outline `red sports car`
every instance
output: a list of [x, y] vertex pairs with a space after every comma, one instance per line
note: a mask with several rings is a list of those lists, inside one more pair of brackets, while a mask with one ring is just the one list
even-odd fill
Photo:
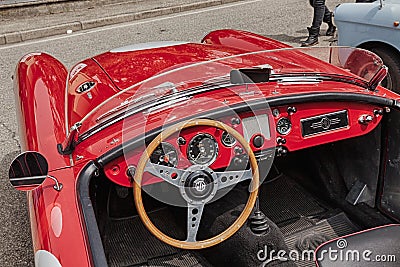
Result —
[[22, 152], [10, 166], [10, 181], [17, 189], [27, 191], [36, 266], [315, 266], [377, 266], [378, 260], [386, 266], [396, 266], [400, 260], [400, 227], [395, 223], [400, 221], [400, 95], [379, 86], [388, 72], [380, 58], [368, 51], [345, 47], [293, 48], [277, 41], [248, 32], [233, 30], [220, 30], [209, 33], [200, 43], [172, 42], [155, 42], [118, 48], [80, 62], [69, 71], [56, 59], [46, 53], [30, 53], [20, 60], [14, 77]]

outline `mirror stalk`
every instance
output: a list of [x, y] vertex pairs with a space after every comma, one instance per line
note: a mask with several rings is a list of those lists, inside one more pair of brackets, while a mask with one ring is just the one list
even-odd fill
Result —
[[60, 192], [62, 190], [63, 186], [63, 184], [59, 182], [58, 182], [57, 178], [51, 175], [47, 175], [47, 179], [48, 178], [52, 179], [55, 183], [56, 184], [52, 187], [57, 191]]

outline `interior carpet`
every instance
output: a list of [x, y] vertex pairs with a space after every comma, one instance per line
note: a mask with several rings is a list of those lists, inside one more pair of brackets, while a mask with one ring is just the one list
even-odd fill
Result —
[[167, 267], [202, 267], [211, 266], [210, 264], [206, 262], [206, 260], [194, 252], [188, 251], [183, 251], [179, 253], [171, 256], [168, 256], [154, 259], [149, 261], [149, 265], [145, 265], [151, 267], [162, 267], [160, 266]]
[[[138, 216], [122, 219], [110, 219], [108, 223], [106, 235], [107, 240], [105, 249], [107, 256], [109, 266], [177, 266], [182, 267], [203, 266], [207, 266], [206, 261], [194, 253], [190, 252], [184, 252], [174, 247], [170, 246], [159, 240], [148, 231]], [[182, 240], [185, 235], [176, 224], [172, 215], [165, 207], [159, 210], [153, 211], [148, 214], [151, 220], [160, 230], [174, 238]]]
[[[334, 238], [352, 233], [359, 230], [348, 218], [343, 212], [342, 212], [330, 218], [321, 220], [316, 220], [305, 217], [303, 217], [294, 223], [281, 228], [281, 230], [285, 236], [285, 241], [289, 249], [289, 250], [299, 252], [295, 255], [302, 255], [303, 251], [313, 251], [320, 245], [325, 242]], [[309, 260], [299, 257], [299, 260], [295, 262], [297, 266], [302, 267], [315, 266], [313, 259]], [[308, 254], [304, 252], [306, 256]]]
[[260, 190], [260, 209], [274, 222], [278, 225], [285, 238], [285, 242], [291, 252], [295, 255], [300, 255], [298, 260], [294, 261], [296, 265], [302, 267], [315, 266], [314, 260], [301, 260], [302, 252], [313, 251], [321, 244], [329, 240], [352, 233], [359, 230], [348, 218], [344, 213], [339, 210], [333, 208], [314, 197], [293, 179], [287, 176], [282, 176], [269, 183], [264, 183]]
[[260, 208], [264, 213], [268, 217], [280, 227], [298, 220], [303, 217], [313, 216], [324, 213], [329, 209], [329, 207], [321, 203], [311, 195], [290, 177], [281, 174], [282, 176], [272, 182], [264, 183], [260, 189]]

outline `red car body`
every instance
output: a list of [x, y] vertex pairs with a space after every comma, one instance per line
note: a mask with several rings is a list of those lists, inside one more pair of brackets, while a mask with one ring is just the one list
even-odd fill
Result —
[[[53, 180], [47, 180], [36, 189], [28, 193], [28, 203], [32, 232], [34, 251], [45, 250], [54, 255], [62, 266], [93, 266], [102, 260], [101, 253], [92, 247], [95, 242], [101, 243], [97, 236], [92, 234], [87, 222], [92, 215], [83, 209], [91, 204], [89, 199], [78, 192], [84, 183], [78, 179], [87, 169], [102, 166], [107, 177], [113, 182], [122, 186], [130, 187], [132, 182], [126, 173], [129, 164], [135, 164], [139, 159], [140, 153], [133, 154], [127, 162], [123, 157], [116, 157], [111, 161], [107, 161], [104, 155], [111, 155], [124, 140], [132, 140], [141, 136], [143, 127], [142, 115], [134, 114], [128, 119], [138, 124], [127, 127], [121, 120], [84, 138], [73, 139], [74, 145], [72, 151], [63, 151], [67, 145], [65, 141], [73, 126], [84, 118], [86, 122], [79, 129], [79, 134], [87, 133], [97, 127], [98, 113], [89, 113], [110, 97], [135, 84], [150, 78], [162, 71], [170, 69], [177, 65], [192, 64], [198, 62], [213, 60], [220, 57], [264, 50], [288, 49], [287, 54], [280, 52], [286, 57], [279, 59], [281, 65], [301, 64], [304, 69], [321, 73], [332, 73], [349, 75], [347, 71], [329, 64], [323, 64], [318, 60], [312, 60], [290, 52], [290, 47], [277, 41], [247, 32], [231, 30], [220, 30], [208, 34], [199, 44], [187, 43], [123, 52], [107, 52], [80, 62], [69, 72], [58, 60], [45, 53], [35, 53], [26, 55], [17, 65], [15, 79], [15, 90], [20, 129], [21, 149], [25, 151], [38, 151], [49, 161], [49, 174], [57, 178], [63, 185], [62, 191], [53, 190]], [[363, 124], [359, 123], [359, 118], [364, 114], [369, 114], [384, 107], [395, 106], [400, 99], [399, 95], [381, 87], [376, 90], [367, 90], [355, 84], [342, 83], [334, 81], [323, 81], [323, 86], [308, 83], [287, 85], [276, 82], [265, 83], [259, 86], [265, 98], [276, 102], [282, 111], [281, 116], [289, 116], [286, 110], [294, 101], [279, 101], [280, 97], [304, 99], [308, 97], [322, 102], [305, 100], [301, 103], [297, 100], [297, 112], [292, 115], [292, 133], [286, 137], [286, 147], [289, 152], [367, 134], [381, 122], [382, 116], [373, 116], [373, 123]], [[343, 109], [349, 109], [349, 129], [331, 134], [323, 134], [314, 138], [305, 138], [301, 136], [300, 118], [333, 112]], [[147, 116], [146, 128], [149, 132], [159, 128], [167, 121], [166, 112], [158, 112]], [[228, 92], [221, 89], [211, 93], [206, 92], [200, 96], [222, 102], [227, 100]], [[134, 91], [124, 92], [110, 100], [104, 107], [118, 107], [128, 96], [134, 95]], [[213, 167], [218, 168], [228, 164], [223, 159], [232, 157], [231, 150], [221, 148], [219, 159]], [[257, 148], [250, 139], [251, 148], [256, 152], [276, 145], [276, 140], [272, 138]], [[89, 93], [78, 93], [76, 89], [88, 82], [95, 82]], [[174, 107], [181, 118], [188, 117], [187, 110]], [[240, 99], [232, 95], [229, 99], [230, 104], [240, 104]], [[191, 139], [199, 130], [187, 131], [187, 139]], [[203, 105], [211, 111], [216, 108], [211, 102]], [[253, 56], [250, 66], [258, 65], [258, 58]], [[279, 118], [270, 115], [269, 119], [276, 124]], [[154, 183], [160, 180], [148, 177], [147, 183]], [[243, 68], [243, 61], [232, 67]], [[193, 107], [193, 114], [201, 111]], [[189, 162], [183, 161], [181, 166], [186, 166]], [[243, 128], [237, 127], [238, 132], [242, 132]], [[278, 95], [274, 94], [274, 90], [280, 91]], [[201, 131], [213, 133], [210, 129]], [[186, 151], [187, 147], [183, 146], [182, 151]], [[348, 102], [355, 97], [356, 101]], [[270, 65], [275, 68], [273, 61]]]

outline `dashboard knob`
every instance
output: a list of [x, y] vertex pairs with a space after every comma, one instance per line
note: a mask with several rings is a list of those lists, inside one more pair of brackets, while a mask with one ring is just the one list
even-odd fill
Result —
[[177, 141], [179, 145], [185, 145], [186, 143], [186, 139], [180, 136], [181, 137], [178, 137]]
[[373, 116], [366, 114], [360, 116], [358, 121], [360, 122], [358, 123], [364, 124], [368, 124], [373, 121]]
[[240, 119], [235, 117], [231, 119], [231, 123], [232, 125], [236, 125], [240, 124]]
[[243, 148], [242, 148], [238, 146], [237, 145], [234, 149], [235, 154], [239, 155], [243, 153]]
[[264, 137], [261, 135], [256, 135], [253, 139], [253, 143], [254, 147], [259, 148], [261, 148], [263, 146], [264, 142]]
[[134, 178], [136, 171], [136, 167], [131, 165], [129, 167], [128, 165], [127, 172], [127, 176], [131, 178], [132, 179]]
[[383, 109], [375, 109], [374, 111], [374, 115], [378, 117], [378, 116], [382, 116], [384, 113]]
[[291, 115], [297, 112], [297, 108], [293, 106], [289, 106], [287, 109], [287, 113], [290, 115]]
[[235, 157], [234, 160], [234, 164], [237, 166], [239, 166], [243, 164], [243, 159], [239, 157]]
[[286, 144], [286, 139], [282, 137], [278, 136], [276, 140], [278, 142], [276, 143], [280, 145], [281, 144]]
[[276, 156], [283, 156], [287, 154], [288, 152], [287, 148], [283, 146], [279, 146], [275, 148], [277, 149], [276, 150], [275, 152]]

